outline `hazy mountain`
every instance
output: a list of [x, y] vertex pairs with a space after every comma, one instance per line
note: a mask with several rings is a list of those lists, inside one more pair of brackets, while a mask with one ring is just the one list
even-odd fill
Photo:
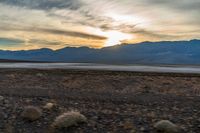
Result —
[[145, 42], [136, 44], [120, 45], [98, 49], [93, 49], [86, 47], [82, 47], [78, 48], [70, 47], [65, 48], [54, 51], [53, 50], [44, 48], [44, 49], [33, 50], [23, 51], [6, 51], [0, 50], [0, 58], [3, 59], [21, 60], [38, 61], [44, 61], [67, 62], [84, 62], [99, 63], [103, 63], [134, 64], [200, 64], [200, 40], [192, 40], [190, 41], [177, 41], [171, 42], [173, 41], [157, 42]]

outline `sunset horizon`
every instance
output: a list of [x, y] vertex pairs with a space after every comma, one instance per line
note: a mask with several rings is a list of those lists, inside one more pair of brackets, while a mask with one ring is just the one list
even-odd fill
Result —
[[101, 48], [125, 43], [126, 44], [133, 44], [148, 41], [152, 42], [163, 41], [174, 41], [185, 40], [200, 39], [200, 19], [198, 14], [200, 10], [199, 8], [200, 2], [197, 0], [186, 1], [188, 0], [179, 1], [143, 0], [135, 0], [137, 1], [126, 0], [122, 1], [118, 0], [113, 0], [109, 1], [105, 0], [100, 1], [88, 0], [57, 0], [59, 1], [47, 0], [43, 1], [37, 0], [33, 1], [29, 0], [24, 1], [18, 0], [0, 0], [0, 49], [9, 50], [24, 50], [45, 48], [56, 49], [60, 49], [66, 47], [80, 47], [84, 46], [92, 48]]
[[170, 40], [154, 41], [144, 41], [132, 43], [122, 43], [109, 46], [98, 47], [94, 47], [86, 45], [82, 45], [66, 44], [62, 47], [56, 48], [52, 48], [47, 46], [47, 47], [34, 48], [26, 49], [17, 49], [13, 48], [15, 49], [0, 48], [0, 52], [1, 50], [4, 51], [27, 51], [36, 50], [45, 49], [49, 49], [53, 51], [55, 51], [67, 48], [82, 48], [86, 47], [84, 48], [95, 49], [100, 50], [105, 48], [109, 48], [113, 47], [114, 48], [116, 46], [134, 45], [139, 45], [145, 43], [153, 43], [148, 45], [153, 45], [155, 43], [171, 42], [173, 43], [174, 42], [188, 42], [193, 41], [197, 40], [195, 41], [200, 41], [200, 39], [197, 39], [193, 38], [195, 39], [181, 40]]
[[200, 0], [0, 0], [0, 133], [199, 133], [200, 125], [200, 16]]

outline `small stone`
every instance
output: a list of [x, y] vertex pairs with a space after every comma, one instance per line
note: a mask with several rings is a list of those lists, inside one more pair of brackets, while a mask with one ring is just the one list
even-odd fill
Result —
[[193, 112], [198, 112], [198, 110], [194, 109]]
[[14, 74], [10, 74], [6, 76], [9, 78], [10, 78], [14, 79], [16, 76]]
[[59, 128], [57, 129], [63, 128], [67, 128], [72, 126], [76, 126], [78, 124], [87, 122], [87, 118], [83, 115], [78, 112], [69, 112], [65, 113], [57, 117], [52, 125], [53, 128]]
[[136, 130], [133, 129], [129, 132], [132, 133], [136, 133]]
[[8, 104], [4, 104], [5, 109], [6, 108], [8, 108], [12, 105]]
[[145, 129], [146, 128], [142, 127], [141, 126], [140, 131], [145, 131]]
[[31, 103], [32, 100], [28, 99], [26, 99], [25, 102], [27, 103]]
[[7, 119], [7, 116], [4, 112], [0, 112], [0, 122], [2, 122], [6, 117]]
[[9, 101], [8, 100], [4, 100], [4, 104], [9, 104]]
[[22, 117], [25, 119], [29, 120], [30, 121], [34, 121], [38, 119], [42, 116], [42, 111], [37, 107], [31, 106], [27, 106], [29, 107], [26, 107], [22, 113]]
[[171, 122], [167, 120], [162, 120], [158, 122], [154, 125], [154, 126], [157, 132], [162, 133], [177, 133], [179, 130], [178, 126], [177, 126]]
[[0, 101], [3, 101], [4, 99], [4, 97], [2, 96], [0, 96]]
[[55, 107], [55, 104], [51, 103], [47, 103], [44, 107], [44, 109], [46, 109], [50, 110]]
[[12, 124], [11, 123], [7, 123], [5, 126], [4, 133], [14, 133], [13, 130]]
[[44, 75], [41, 73], [37, 73], [36, 76], [38, 77], [42, 77]]
[[128, 130], [129, 129], [133, 129], [133, 124], [130, 122], [125, 122], [123, 126], [124, 128], [124, 129]]
[[101, 111], [105, 114], [112, 114], [114, 113], [110, 110], [109, 110], [106, 109]]

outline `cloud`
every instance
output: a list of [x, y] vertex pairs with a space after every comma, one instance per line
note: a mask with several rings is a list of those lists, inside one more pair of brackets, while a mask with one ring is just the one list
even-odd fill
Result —
[[11, 5], [18, 6], [26, 8], [38, 9], [43, 10], [48, 10], [54, 8], [68, 8], [74, 10], [75, 10], [81, 6], [81, 2], [78, 0], [0, 0], [0, 2], [6, 4]]
[[37, 39], [31, 39], [26, 42], [29, 44], [37, 44], [50, 45], [55, 45], [53, 46], [58, 45], [62, 45], [62, 42], [56, 41], [52, 41]]
[[174, 0], [144, 0], [146, 4], [147, 3], [148, 3], [152, 5], [157, 5], [168, 8], [172, 8], [176, 10], [191, 11], [195, 10], [200, 11], [200, 1], [198, 0], [180, 0], [182, 1]]
[[22, 44], [25, 42], [22, 40], [10, 38], [0, 38], [0, 45], [2, 46], [13, 45], [17, 45]]
[[[117, 8], [121, 6], [125, 6], [129, 8], [131, 7], [134, 8], [138, 8], [135, 6], [142, 6], [147, 5], [150, 7], [160, 6], [162, 8], [173, 8], [177, 10], [188, 10], [190, 11], [195, 10], [199, 10], [200, 2], [199, 0], [183, 0], [179, 1], [175, 0], [131, 0], [123, 0], [125, 1], [117, 0], [103, 0], [99, 1], [93, 0], [33, 0], [35, 1], [29, 0], [1, 0], [8, 4], [28, 7], [42, 9], [44, 10], [49, 9], [55, 8], [60, 9], [66, 9], [68, 8], [73, 10], [77, 10], [85, 8], [86, 9], [91, 9], [90, 7], [92, 7], [92, 9], [96, 10], [102, 9], [102, 10], [110, 8]], [[98, 5], [100, 6], [95, 6]], [[126, 12], [127, 8], [125, 11]]]
[[[77, 42], [83, 43], [87, 46], [103, 46], [102, 44], [109, 38], [104, 35], [94, 31], [100, 31], [106, 33], [106, 32], [115, 31], [135, 36], [135, 38], [131, 40], [138, 42], [138, 41], [165, 40], [172, 40], [181, 38], [183, 39], [200, 38], [200, 18], [199, 14], [200, 10], [200, 0], [124, 0], [102, 0], [98, 1], [94, 0], [0, 0], [0, 37], [17, 38], [21, 40], [29, 40], [29, 43], [38, 43], [42, 48], [42, 44], [45, 46], [49, 44], [48, 46], [59, 45], [61, 38], [61, 44], [66, 42], [72, 45], [77, 45]], [[90, 31], [89, 29], [95, 29]]]
[[20, 31], [29, 32], [44, 33], [59, 35], [67, 36], [76, 37], [88, 39], [102, 40], [106, 40], [107, 38], [107, 37], [95, 35], [87, 33], [74, 31], [63, 30], [57, 29], [44, 28], [32, 27], [23, 27], [15, 26], [1, 27], [0, 25], [0, 31]]
[[[160, 0], [134, 0], [136, 1], [128, 0], [123, 1], [115, 0], [108, 0], [110, 1], [104, 0], [100, 1], [88, 0], [82, 0], [86, 3], [74, 12], [66, 10], [53, 10], [51, 13], [52, 16], [57, 17], [61, 19], [63, 23], [74, 23], [87, 26], [100, 28], [103, 30], [113, 30], [126, 31], [123, 29], [131, 29], [131, 31], [136, 29], [140, 30], [142, 26], [143, 30], [150, 32], [163, 32], [162, 28], [163, 29], [174, 29], [174, 27], [187, 27], [191, 29], [198, 29], [200, 26], [200, 18], [199, 16], [200, 8], [191, 8], [194, 7], [199, 7], [199, 0], [195, 0], [187, 1], [189, 0], [178, 1], [170, 0], [166, 1]], [[119, 20], [114, 20], [112, 15], [113, 13], [117, 14], [121, 14], [121, 17], [126, 16], [132, 16], [133, 18], [131, 23], [122, 22]], [[152, 25], [147, 27], [142, 25]], [[191, 28], [191, 25], [196, 26]], [[138, 15], [141, 17], [137, 19]], [[188, 32], [187, 30], [183, 32]], [[111, 13], [111, 15], [108, 14]], [[156, 33], [151, 33], [154, 34]]]
[[[161, 39], [159, 38], [166, 39], [177, 39], [181, 37], [181, 35], [176, 35], [168, 34], [164, 34], [157, 32], [150, 31], [144, 30], [133, 30], [132, 33], [136, 33], [142, 35], [143, 35], [154, 38]], [[130, 30], [129, 32], [131, 32]]]
[[36, 31], [50, 33], [54, 34], [65, 35], [76, 37], [84, 38], [88, 39], [103, 40], [107, 39], [107, 37], [95, 35], [90, 34], [81, 32], [71, 31], [62, 30], [54, 29], [38, 29], [34, 30], [34, 31], [38, 32]]

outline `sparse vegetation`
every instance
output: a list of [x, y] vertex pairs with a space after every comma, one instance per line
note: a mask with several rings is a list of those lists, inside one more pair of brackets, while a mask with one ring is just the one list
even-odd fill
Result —
[[177, 126], [168, 120], [162, 120], [158, 122], [154, 125], [154, 126], [157, 132], [162, 133], [178, 133], [179, 129], [178, 126]]
[[57, 117], [52, 125], [52, 127], [57, 128], [67, 128], [72, 126], [76, 126], [78, 124], [87, 122], [87, 118], [83, 115], [78, 112], [70, 111], [72, 112], [68, 112], [61, 115]]

